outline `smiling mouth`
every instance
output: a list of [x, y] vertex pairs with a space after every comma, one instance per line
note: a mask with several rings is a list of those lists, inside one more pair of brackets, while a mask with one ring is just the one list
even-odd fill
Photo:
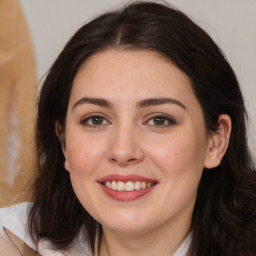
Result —
[[115, 191], [124, 191], [128, 192], [137, 191], [144, 189], [149, 188], [157, 184], [156, 183], [156, 182], [137, 181], [129, 181], [125, 182], [121, 181], [105, 181], [107, 182], [102, 182], [102, 186], [103, 185], [108, 188]]

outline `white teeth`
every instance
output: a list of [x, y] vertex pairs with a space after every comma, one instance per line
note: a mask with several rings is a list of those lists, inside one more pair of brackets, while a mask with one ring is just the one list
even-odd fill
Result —
[[142, 189], [145, 189], [147, 187], [147, 183], [146, 182], [142, 182]]
[[136, 181], [134, 186], [135, 190], [139, 190], [143, 187], [142, 186], [141, 182], [137, 181]]
[[152, 186], [152, 183], [147, 183], [146, 186], [148, 188]]
[[108, 181], [104, 183], [105, 186], [110, 189], [120, 191], [130, 191], [139, 190], [143, 189], [148, 188], [154, 185], [154, 183], [148, 182], [142, 181], [144, 182], [138, 181], [134, 181], [136, 182], [130, 181], [126, 182], [118, 181]]
[[110, 183], [110, 188], [113, 190], [117, 190], [117, 185], [116, 181], [112, 181], [111, 185]]
[[108, 180], [105, 184], [106, 187], [111, 188], [111, 182], [109, 181]]
[[124, 190], [129, 191], [133, 191], [135, 186], [134, 187], [134, 183], [132, 181], [128, 181], [126, 184], [126, 189]]
[[117, 190], [120, 191], [125, 191], [126, 187], [126, 184], [124, 182], [118, 181], [117, 184]]

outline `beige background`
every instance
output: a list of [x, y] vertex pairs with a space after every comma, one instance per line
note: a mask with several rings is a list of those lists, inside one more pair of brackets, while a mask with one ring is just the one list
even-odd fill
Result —
[[29, 192], [32, 175], [35, 170], [34, 130], [36, 99], [37, 83], [35, 62], [33, 48], [28, 28], [18, 1], [16, 0], [0, 0], [0, 97], [0, 206], [6, 206], [29, 199]]

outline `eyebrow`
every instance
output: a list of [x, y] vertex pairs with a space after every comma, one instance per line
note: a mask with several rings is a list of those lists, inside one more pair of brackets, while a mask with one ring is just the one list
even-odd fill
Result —
[[187, 109], [184, 104], [183, 105], [180, 101], [170, 98], [166, 98], [162, 97], [164, 98], [160, 98], [146, 99], [141, 101], [137, 103], [138, 107], [140, 108], [152, 106], [158, 105], [169, 104], [174, 104], [179, 106], [183, 108], [183, 109]]
[[[170, 98], [166, 98], [162, 97], [164, 98], [153, 98], [147, 99], [140, 101], [136, 104], [138, 108], [142, 108], [152, 106], [167, 104], [174, 104], [183, 108], [183, 109], [187, 109], [180, 101]], [[78, 106], [84, 104], [91, 104], [103, 107], [113, 108], [113, 104], [109, 101], [105, 99], [100, 98], [96, 98], [84, 97], [80, 99], [73, 105], [72, 110], [72, 111]]]
[[78, 106], [84, 104], [88, 104], [99, 105], [97, 106], [112, 108], [113, 106], [110, 102], [105, 99], [99, 98], [94, 98], [84, 97], [80, 99], [73, 105], [72, 110], [72, 111]]

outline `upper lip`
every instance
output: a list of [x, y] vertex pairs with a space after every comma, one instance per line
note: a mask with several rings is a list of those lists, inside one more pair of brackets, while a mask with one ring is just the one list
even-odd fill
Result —
[[125, 175], [113, 174], [102, 177], [99, 181], [97, 182], [102, 183], [109, 181], [120, 181], [124, 182], [133, 181], [135, 182], [136, 181], [155, 183], [157, 182], [157, 180], [137, 175]]

